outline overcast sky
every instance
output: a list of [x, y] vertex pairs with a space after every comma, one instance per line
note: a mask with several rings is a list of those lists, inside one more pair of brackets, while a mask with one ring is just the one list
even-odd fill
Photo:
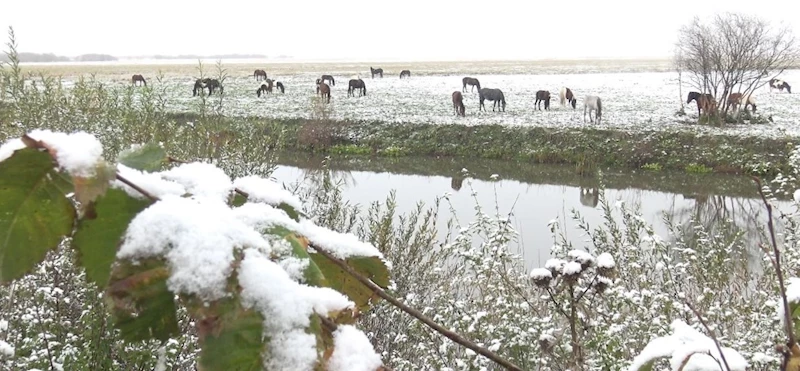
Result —
[[288, 55], [302, 58], [421, 59], [502, 59], [652, 57], [670, 56], [677, 29], [696, 15], [707, 16], [722, 11], [745, 12], [790, 25], [800, 35], [800, 16], [787, 10], [788, 0], [672, 0], [668, 1], [576, 0], [484, 0], [407, 0], [390, 2], [377, 0], [263, 0], [259, 1], [229, 0], [216, 1], [150, 0], [1, 0], [0, 25], [5, 31], [11, 24], [16, 31], [20, 51], [53, 53], [70, 56], [88, 53], [104, 53], [118, 56], [251, 53], [273, 56]]

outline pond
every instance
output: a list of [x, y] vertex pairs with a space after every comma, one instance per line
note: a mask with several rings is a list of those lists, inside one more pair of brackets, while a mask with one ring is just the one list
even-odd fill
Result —
[[[333, 179], [343, 183], [343, 197], [350, 202], [365, 207], [374, 202], [383, 202], [391, 191], [395, 190], [398, 213], [408, 213], [420, 202], [432, 205], [436, 198], [448, 194], [459, 224], [453, 228], [465, 226], [475, 219], [475, 205], [480, 205], [486, 214], [511, 215], [511, 222], [519, 234], [517, 241], [512, 242], [511, 249], [523, 255], [527, 268], [540, 266], [548, 259], [553, 240], [548, 224], [557, 218], [561, 229], [575, 246], [583, 246], [585, 237], [576, 227], [571, 211], [576, 210], [593, 229], [604, 222], [603, 212], [596, 196], [602, 178], [606, 198], [611, 206], [620, 200], [638, 210], [659, 236], [669, 241], [669, 232], [664, 217], [669, 216], [675, 225], [685, 225], [693, 218], [713, 232], [723, 229], [724, 221], [730, 221], [735, 228], [745, 233], [745, 239], [758, 240], [759, 229], [766, 224], [766, 210], [750, 177], [741, 175], [693, 174], [658, 171], [623, 172], [611, 170], [601, 171], [601, 176], [580, 176], [573, 166], [528, 164], [519, 162], [445, 158], [374, 158], [358, 156], [330, 159], [327, 165]], [[279, 161], [280, 165], [272, 175], [279, 181], [289, 184], [318, 175], [324, 161], [323, 157], [310, 157], [306, 154], [282, 154]], [[447, 235], [446, 222], [452, 216], [445, 202], [440, 205], [439, 224], [440, 241]], [[790, 201], [781, 199], [778, 204], [781, 209], [790, 210]], [[465, 168], [470, 175], [465, 178], [460, 175]], [[760, 259], [754, 253], [752, 259]]]

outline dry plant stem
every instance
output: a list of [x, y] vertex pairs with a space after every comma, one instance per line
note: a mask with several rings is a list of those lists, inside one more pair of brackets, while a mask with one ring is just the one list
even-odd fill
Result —
[[116, 179], [134, 189], [152, 201], [157, 201], [158, 199], [157, 197], [151, 194], [122, 176], [118, 173], [116, 175]]
[[698, 319], [701, 324], [706, 330], [714, 342], [716, 347], [718, 351], [723, 364], [725, 365], [725, 369], [729, 371], [731, 370], [728, 364], [721, 347], [720, 343], [715, 335], [716, 334], [712, 331], [704, 320], [700, 312], [695, 309], [688, 301], [689, 300], [684, 300], [684, 304], [688, 306], [692, 311]]
[[472, 350], [482, 355], [507, 369], [522, 371], [522, 369], [487, 349], [478, 345], [454, 332], [447, 329], [438, 324], [420, 312], [407, 306], [388, 294], [381, 288], [370, 280], [357, 272], [344, 262], [330, 254], [329, 252], [317, 246], [313, 245], [311, 246], [321, 255], [325, 257], [372, 290], [373, 292], [393, 305], [421, 321], [429, 327], [455, 342]]
[[784, 319], [787, 335], [789, 340], [788, 344], [790, 348], [797, 343], [793, 329], [793, 323], [788, 302], [782, 269], [780, 256], [780, 252], [777, 245], [773, 221], [773, 210], [771, 205], [766, 198], [763, 192], [762, 184], [759, 178], [754, 176], [753, 178], [757, 185], [759, 194], [767, 210], [768, 216], [767, 224], [770, 236], [774, 257], [774, 265], [779, 283], [780, 294], [784, 310]]

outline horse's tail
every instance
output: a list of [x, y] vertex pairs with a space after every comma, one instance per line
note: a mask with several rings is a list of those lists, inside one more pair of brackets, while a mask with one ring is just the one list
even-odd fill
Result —
[[602, 117], [602, 103], [600, 98], [598, 96], [597, 101], [597, 111], [596, 116], [598, 117]]

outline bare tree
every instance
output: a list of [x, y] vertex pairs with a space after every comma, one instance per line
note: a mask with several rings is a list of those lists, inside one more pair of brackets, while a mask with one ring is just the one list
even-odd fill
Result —
[[680, 29], [675, 54], [675, 59], [679, 69], [685, 71], [689, 82], [703, 93], [710, 93], [715, 97], [717, 105], [721, 110], [708, 116], [710, 122], [721, 123], [728, 112], [727, 100], [729, 95], [736, 92], [746, 95], [769, 82], [767, 77], [776, 77], [797, 62], [797, 41], [791, 29], [787, 27], [774, 27], [766, 21], [754, 16], [735, 13], [717, 14], [712, 20], [704, 21], [696, 17], [691, 22]]

